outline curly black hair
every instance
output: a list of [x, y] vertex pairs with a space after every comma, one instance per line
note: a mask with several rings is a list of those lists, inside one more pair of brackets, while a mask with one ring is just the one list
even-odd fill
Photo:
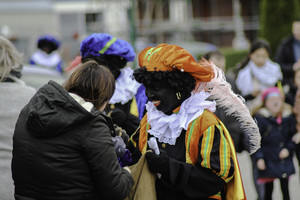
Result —
[[40, 40], [40, 41], [37, 46], [40, 49], [44, 51], [46, 51], [47, 54], [51, 54], [51, 53], [59, 48], [60, 47], [56, 44], [52, 42], [45, 40]]
[[134, 77], [137, 82], [141, 83], [146, 87], [148, 86], [146, 85], [151, 85], [156, 82], [158, 82], [164, 85], [168, 85], [176, 91], [180, 92], [184, 94], [190, 94], [191, 92], [195, 87], [196, 81], [189, 73], [185, 72], [181, 72], [180, 70], [168, 71], [149, 71], [144, 67], [142, 68], [136, 69], [133, 74]]
[[108, 66], [113, 75], [116, 80], [120, 74], [120, 70], [125, 67], [127, 63], [126, 59], [116, 55], [108, 55], [94, 56], [90, 55], [82, 58], [82, 63], [92, 60], [96, 61], [98, 64]]

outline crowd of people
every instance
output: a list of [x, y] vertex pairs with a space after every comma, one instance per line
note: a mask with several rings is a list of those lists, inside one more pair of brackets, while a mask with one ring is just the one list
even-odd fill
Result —
[[[292, 35], [281, 43], [273, 60], [267, 39], [258, 39], [253, 42], [246, 58], [238, 66], [234, 77], [227, 73], [225, 56], [219, 51], [207, 52], [201, 60], [197, 60], [185, 49], [175, 44], [162, 44], [152, 47], [145, 47], [137, 56], [130, 43], [106, 33], [95, 33], [88, 36], [81, 42], [79, 55], [66, 68], [58, 52], [61, 42], [51, 35], [40, 36], [37, 43], [37, 51], [33, 53], [28, 63], [67, 74], [67, 81], [61, 85], [52, 80], [37, 90], [26, 85], [21, 79], [23, 63], [22, 56], [9, 40], [0, 35], [0, 88], [1, 92], [0, 133], [0, 199], [41, 199], [45, 200], [120, 199], [172, 199], [184, 200], [201, 199], [246, 199], [237, 153], [247, 151], [252, 160], [253, 180], [259, 200], [272, 199], [274, 180], [279, 179], [283, 200], [289, 200], [289, 178], [300, 165], [300, 19], [293, 22]], [[138, 59], [139, 68], [133, 69], [126, 64]], [[295, 153], [298, 158], [299, 166], [294, 166], [293, 159]]]

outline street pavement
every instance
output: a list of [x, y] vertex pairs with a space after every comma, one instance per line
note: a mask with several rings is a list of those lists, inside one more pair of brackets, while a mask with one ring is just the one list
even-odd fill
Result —
[[[238, 158], [241, 172], [245, 191], [247, 198], [247, 200], [256, 200], [257, 198], [252, 176], [252, 166], [249, 154], [245, 151], [241, 153], [238, 153]], [[290, 200], [300, 200], [300, 184], [299, 167], [296, 158], [294, 159], [294, 163], [296, 170], [296, 174], [292, 175], [290, 178], [289, 184], [290, 194]], [[282, 200], [280, 185], [280, 184], [279, 180], [276, 180], [274, 184], [273, 196], [273, 200]]]

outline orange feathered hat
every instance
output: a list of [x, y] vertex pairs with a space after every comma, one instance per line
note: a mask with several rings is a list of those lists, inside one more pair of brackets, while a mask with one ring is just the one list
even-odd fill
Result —
[[156, 47], [148, 47], [143, 50], [139, 55], [139, 67], [146, 67], [147, 71], [168, 71], [181, 70], [182, 72], [186, 72], [190, 74], [198, 82], [210, 82], [214, 75], [213, 67], [209, 62], [204, 59], [199, 62], [197, 62], [191, 54], [180, 46], [174, 45], [165, 44], [161, 44]]

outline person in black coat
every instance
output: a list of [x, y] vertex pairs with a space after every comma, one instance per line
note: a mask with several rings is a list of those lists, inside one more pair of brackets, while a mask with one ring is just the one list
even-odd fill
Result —
[[291, 87], [293, 85], [294, 75], [295, 71], [300, 68], [300, 19], [298, 19], [293, 22], [292, 29], [292, 35], [282, 41], [278, 48], [276, 53], [275, 60], [280, 65], [283, 75], [283, 84]]
[[115, 83], [113, 76], [107, 68], [93, 61], [81, 65], [74, 71], [63, 87], [56, 82], [52, 81], [40, 88], [27, 105], [22, 110], [17, 121], [13, 137], [12, 173], [15, 186], [15, 198], [21, 200], [25, 199], [62, 200], [80, 200], [85, 199], [89, 200], [104, 199], [124, 199], [129, 193], [133, 184], [133, 179], [127, 167], [121, 168], [113, 144], [112, 137], [114, 130], [112, 120], [102, 112], [114, 93]]

